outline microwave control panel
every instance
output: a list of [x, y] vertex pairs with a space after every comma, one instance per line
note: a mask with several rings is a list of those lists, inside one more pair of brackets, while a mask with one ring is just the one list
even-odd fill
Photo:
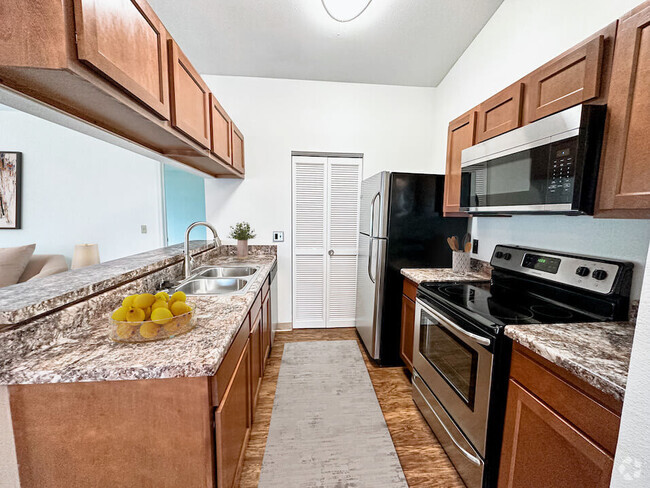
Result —
[[551, 145], [550, 162], [547, 191], [547, 203], [560, 203], [571, 202], [573, 197], [573, 190], [575, 178], [575, 158], [577, 151], [577, 137]]

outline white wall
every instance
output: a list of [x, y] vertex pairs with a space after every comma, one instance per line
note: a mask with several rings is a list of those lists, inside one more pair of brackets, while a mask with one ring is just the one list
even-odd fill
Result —
[[216, 226], [222, 236], [227, 236], [230, 225], [242, 220], [249, 221], [259, 235], [251, 244], [270, 244], [273, 230], [285, 231], [285, 242], [278, 245], [279, 322], [291, 322], [291, 151], [349, 152], [364, 153], [364, 175], [369, 176], [383, 170], [394, 170], [418, 172], [432, 172], [431, 157], [431, 137], [434, 112], [431, 102], [433, 89], [338, 83], [235, 77], [204, 76], [205, 80], [245, 135], [246, 177], [244, 181], [206, 180], [206, 218]]
[[648, 361], [648, 351], [650, 351], [650, 268], [646, 268], [645, 276], [630, 363], [625, 397], [611, 486], [615, 488], [641, 488], [650, 486], [650, 361]]
[[[0, 248], [36, 243], [36, 254], [63, 254], [70, 261], [76, 243], [99, 243], [100, 260], [105, 261], [156, 248], [162, 246], [162, 200], [159, 162], [89, 136], [19, 111], [4, 110], [0, 112], [0, 150], [22, 152], [22, 230], [0, 230]], [[147, 234], [141, 233], [140, 224], [147, 224]]]
[[[434, 116], [432, 168], [434, 172], [444, 172], [445, 164], [448, 122], [452, 120], [538, 67], [596, 32], [639, 4], [641, 0], [547, 0], [542, 2], [533, 0], [505, 0], [447, 75], [434, 91]], [[472, 235], [480, 241], [478, 258], [489, 261], [495, 244], [502, 243], [525, 245], [630, 260], [637, 264], [632, 294], [635, 298], [639, 296], [650, 231], [650, 221], [628, 220], [602, 220], [585, 217], [547, 216], [523, 216], [510, 218], [472, 218]]]

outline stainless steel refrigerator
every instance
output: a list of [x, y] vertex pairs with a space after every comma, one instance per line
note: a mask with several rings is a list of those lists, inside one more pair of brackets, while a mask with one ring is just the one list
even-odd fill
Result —
[[456, 235], [462, 238], [468, 227], [468, 219], [461, 217], [443, 217], [444, 176], [438, 175], [381, 172], [363, 181], [361, 189], [359, 249], [357, 275], [356, 327], [369, 355], [381, 365], [395, 365], [401, 362], [399, 355], [401, 322], [402, 268], [451, 267], [451, 253], [446, 240], [447, 236]]

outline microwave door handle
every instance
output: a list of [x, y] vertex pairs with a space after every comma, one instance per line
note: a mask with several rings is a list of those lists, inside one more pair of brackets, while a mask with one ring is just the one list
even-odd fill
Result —
[[461, 334], [466, 337], [471, 339], [477, 343], [482, 345], [489, 346], [491, 345], [491, 340], [488, 338], [480, 336], [476, 334], [472, 333], [449, 321], [445, 318], [431, 309], [427, 307], [427, 312], [434, 316], [439, 322], [453, 329]]
[[[441, 425], [458, 450], [473, 464], [477, 466], [481, 466], [481, 460], [473, 455], [460, 445], [453, 435], [447, 428], [444, 422], [440, 418], [435, 410], [424, 395], [420, 395], [425, 402], [429, 408], [430, 412], [434, 414], [434, 415], [438, 421], [439, 425]], [[415, 387], [419, 389], [416, 384]]]

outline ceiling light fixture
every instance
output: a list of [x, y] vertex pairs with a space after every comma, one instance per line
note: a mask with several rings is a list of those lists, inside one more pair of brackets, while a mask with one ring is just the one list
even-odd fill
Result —
[[321, 0], [323, 6], [329, 16], [336, 21], [343, 23], [349, 22], [356, 19], [368, 8], [372, 0]]

